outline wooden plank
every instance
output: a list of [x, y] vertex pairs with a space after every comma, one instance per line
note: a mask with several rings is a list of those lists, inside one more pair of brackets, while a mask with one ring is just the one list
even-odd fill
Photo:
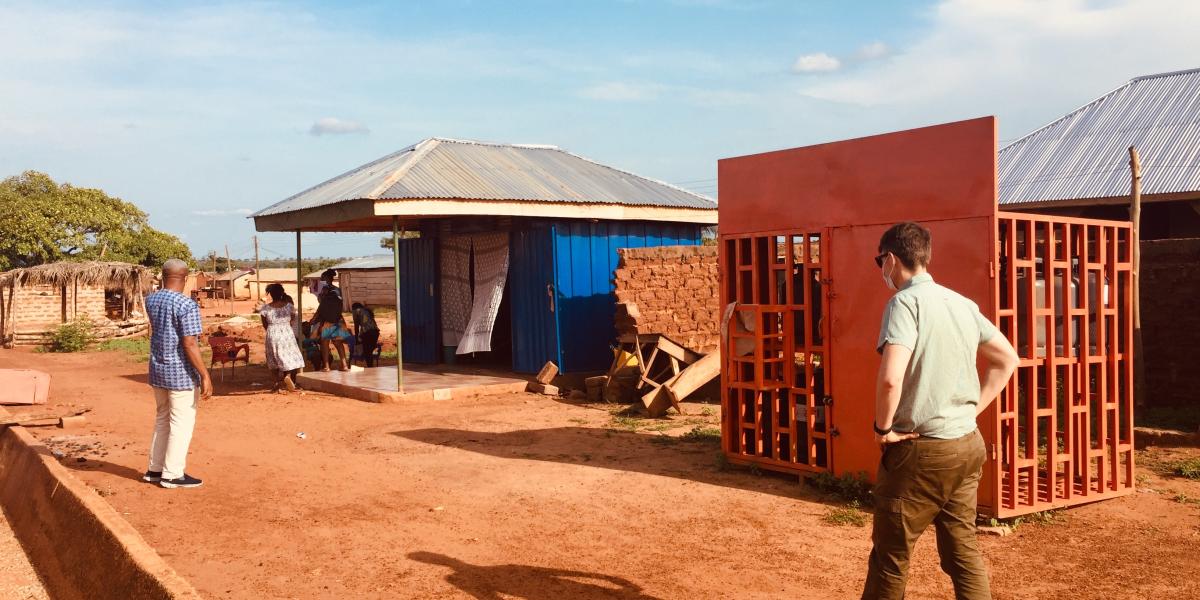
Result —
[[674, 406], [679, 410], [679, 402], [719, 375], [720, 371], [720, 354], [715, 352], [707, 355], [686, 368], [662, 386], [665, 390]]
[[656, 350], [660, 350], [674, 358], [686, 364], [690, 364], [701, 358], [698, 354], [685, 348], [666, 337], [660, 335], [657, 341]]
[[673, 405], [669, 397], [660, 386], [641, 396], [641, 402], [646, 409], [648, 417], [655, 418], [664, 416], [669, 408]]

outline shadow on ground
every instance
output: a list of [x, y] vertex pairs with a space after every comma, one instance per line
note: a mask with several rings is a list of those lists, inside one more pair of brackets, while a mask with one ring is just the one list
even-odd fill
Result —
[[450, 447], [506, 459], [545, 461], [657, 475], [750, 491], [832, 504], [838, 504], [820, 493], [796, 484], [796, 477], [772, 472], [750, 471], [728, 465], [724, 460], [718, 444], [708, 441], [694, 441], [681, 438], [586, 427], [559, 427], [501, 432], [487, 432], [440, 428], [431, 428], [390, 432], [395, 436], [423, 443]]
[[431, 552], [413, 552], [407, 555], [411, 560], [453, 569], [444, 579], [473, 598], [490, 600], [511, 597], [533, 600], [593, 599], [652, 600], [656, 597], [642, 593], [641, 587], [623, 578], [596, 573], [513, 564], [486, 566], [470, 564], [448, 556]]

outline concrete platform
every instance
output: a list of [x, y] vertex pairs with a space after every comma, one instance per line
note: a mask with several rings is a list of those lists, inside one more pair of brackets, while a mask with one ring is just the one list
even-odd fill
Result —
[[302, 373], [297, 377], [300, 387], [370, 402], [387, 403], [406, 401], [441, 400], [457, 399], [499, 393], [524, 391], [530, 381], [515, 374], [488, 370], [437, 365], [433, 366], [406, 366], [404, 370], [404, 389], [402, 394], [397, 389], [395, 366], [370, 368], [343, 372], [339, 371]]

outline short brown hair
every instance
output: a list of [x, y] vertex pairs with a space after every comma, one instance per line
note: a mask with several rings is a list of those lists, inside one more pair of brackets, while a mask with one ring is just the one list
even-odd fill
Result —
[[878, 249], [880, 253], [889, 252], [895, 255], [909, 270], [927, 266], [931, 257], [931, 235], [928, 229], [915, 222], [902, 222], [891, 227], [881, 237]]

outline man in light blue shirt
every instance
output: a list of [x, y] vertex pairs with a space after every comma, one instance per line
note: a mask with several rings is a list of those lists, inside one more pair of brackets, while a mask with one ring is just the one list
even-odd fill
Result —
[[212, 395], [212, 383], [199, 351], [198, 337], [202, 332], [199, 309], [194, 300], [182, 294], [189, 270], [186, 262], [172, 258], [164, 264], [162, 272], [162, 289], [148, 296], [145, 303], [151, 327], [151, 347], [149, 361], [149, 380], [156, 398], [156, 419], [151, 445], [149, 469], [142, 478], [165, 488], [188, 488], [201, 486], [202, 481], [184, 472], [187, 454], [194, 427], [199, 400]]
[[[942, 568], [952, 579], [957, 599], [990, 599], [989, 581], [976, 540], [975, 524], [978, 486], [986, 456], [983, 440], [976, 427], [976, 418], [1000, 392], [1020, 361], [1014, 349], [971, 300], [938, 284], [926, 270], [932, 252], [930, 231], [909, 221], [894, 226], [882, 235], [875, 260], [885, 285], [896, 292], [886, 306], [877, 345], [882, 358], [877, 381], [875, 405], [875, 435], [883, 451], [873, 492], [876, 506], [864, 599], [903, 599], [910, 555], [916, 540], [931, 523], [935, 526]], [[987, 364], [982, 382], [977, 369], [977, 355]]]

